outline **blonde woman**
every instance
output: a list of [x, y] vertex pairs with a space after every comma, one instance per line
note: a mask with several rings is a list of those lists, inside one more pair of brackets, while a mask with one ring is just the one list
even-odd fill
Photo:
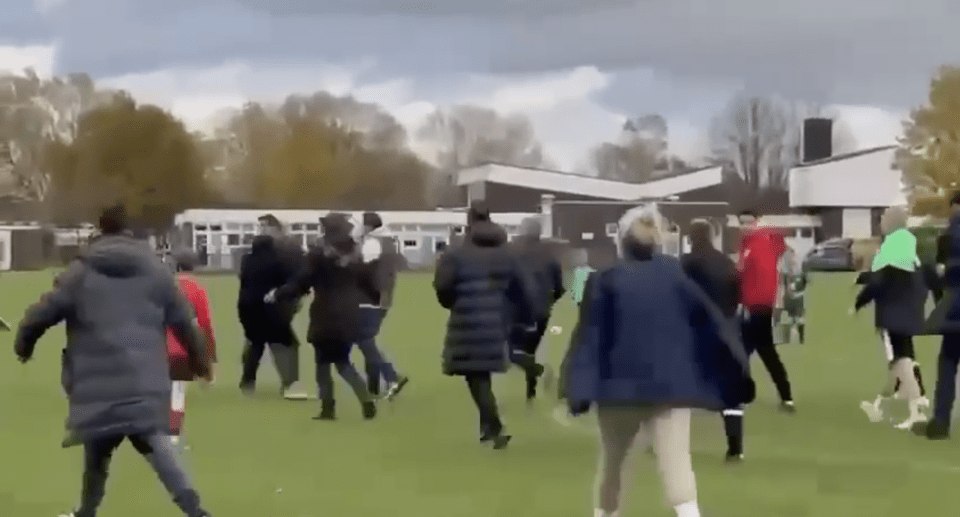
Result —
[[692, 408], [719, 410], [753, 399], [753, 385], [748, 372], [748, 359], [735, 327], [685, 274], [678, 259], [660, 253], [662, 218], [655, 205], [647, 205], [627, 213], [618, 241], [621, 260], [614, 267], [590, 275], [581, 309], [580, 333], [572, 344], [567, 360], [566, 391], [571, 413], [578, 416], [595, 405], [601, 440], [594, 517], [618, 517], [622, 506], [622, 482], [627, 456], [636, 441], [643, 441], [640, 447], [653, 446], [667, 501], [679, 517], [700, 517], [696, 486], [690, 455], [690, 421]]

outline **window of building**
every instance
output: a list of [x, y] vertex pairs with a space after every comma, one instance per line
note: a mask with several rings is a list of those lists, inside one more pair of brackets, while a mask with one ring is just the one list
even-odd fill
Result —
[[292, 232], [293, 231], [301, 231], [305, 228], [303, 223], [295, 223], [291, 225]]
[[618, 232], [618, 223], [607, 223], [605, 227], [605, 232], [607, 236], [616, 236]]
[[319, 230], [319, 224], [313, 223], [309, 223], [305, 225], [306, 230], [310, 232], [318, 232]]
[[800, 238], [810, 238], [813, 236], [813, 232], [812, 228], [807, 227], [803, 227], [801, 228], [800, 228], [798, 233]]
[[411, 248], [415, 248], [419, 247], [419, 240], [415, 239], [405, 239], [403, 242], [403, 247], [406, 249]]
[[209, 230], [217, 232], [222, 231], [222, 225], [216, 224], [218, 225], [211, 225]]
[[230, 246], [236, 246], [240, 244], [240, 235], [236, 233], [231, 233], [227, 235], [227, 245]]
[[252, 244], [253, 238], [254, 240], [255, 235], [251, 233], [245, 233], [242, 237], [242, 242], [244, 245], [248, 245]]

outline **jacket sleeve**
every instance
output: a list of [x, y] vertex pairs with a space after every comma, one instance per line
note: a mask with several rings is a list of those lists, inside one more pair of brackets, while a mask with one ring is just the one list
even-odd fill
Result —
[[744, 372], [749, 372], [749, 359], [740, 335], [739, 329], [730, 319], [723, 315], [721, 311], [692, 279], [681, 273], [677, 277], [681, 293], [686, 301], [692, 327], [701, 328], [707, 327], [712, 328], [716, 335], [729, 351], [732, 358], [740, 365]]
[[436, 265], [433, 285], [438, 301], [442, 307], [449, 310], [455, 305], [456, 299], [455, 278], [456, 280], [456, 251], [449, 251], [441, 255]]
[[533, 274], [518, 257], [511, 255], [511, 279], [508, 288], [507, 296], [515, 307], [519, 309], [520, 322], [529, 325], [546, 318], [547, 314], [541, 313], [546, 309], [538, 298], [537, 281]]
[[171, 273], [158, 267], [157, 274], [163, 288], [165, 327], [169, 328], [177, 339], [183, 346], [188, 356], [192, 372], [201, 377], [209, 377], [210, 369], [210, 359], [196, 319], [191, 303], [183, 297], [175, 279]]
[[885, 269], [880, 271], [871, 273], [866, 279], [865, 283], [855, 298], [854, 309], [858, 311], [867, 305], [875, 301], [882, 291], [885, 284], [886, 276]]
[[208, 296], [204, 289], [200, 288], [196, 292], [195, 308], [198, 325], [206, 337], [207, 350], [207, 354], [211, 363], [217, 363], [217, 351], [215, 335], [211, 318]]
[[582, 400], [596, 394], [596, 386], [599, 381], [600, 351], [605, 332], [612, 329], [604, 329], [606, 312], [610, 310], [603, 273], [592, 273], [587, 279], [576, 330], [562, 364], [560, 385], [561, 393], [571, 404], [589, 402], [593, 400]]
[[595, 273], [590, 273], [586, 279], [580, 295], [581, 297], [578, 310], [578, 320], [575, 327], [571, 333], [570, 340], [560, 366], [557, 386], [559, 391], [558, 396], [559, 399], [565, 399], [567, 391], [568, 371], [572, 355], [576, 352], [577, 347], [581, 345], [581, 336], [586, 332], [585, 328], [592, 305], [594, 297], [589, 295], [591, 289], [593, 288]]
[[313, 284], [313, 280], [318, 273], [318, 271], [321, 266], [323, 250], [319, 248], [313, 248], [302, 262], [299, 271], [287, 281], [287, 283], [277, 289], [275, 294], [277, 301], [283, 301], [302, 297], [309, 292]]
[[935, 302], [939, 302], [942, 299], [944, 290], [943, 282], [936, 269], [936, 265], [925, 262], [921, 264], [921, 268], [925, 283], [928, 289], [931, 293]]
[[73, 260], [66, 272], [60, 275], [53, 290], [42, 296], [39, 301], [27, 309], [18, 327], [14, 346], [17, 356], [23, 359], [30, 359], [33, 355], [36, 343], [48, 329], [56, 325], [68, 317], [74, 309], [74, 294], [82, 277], [85, 267], [81, 260]]

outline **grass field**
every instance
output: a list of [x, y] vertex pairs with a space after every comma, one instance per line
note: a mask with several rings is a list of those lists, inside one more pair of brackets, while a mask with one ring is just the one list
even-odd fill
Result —
[[[249, 400], [238, 393], [240, 330], [234, 316], [235, 280], [231, 277], [205, 277], [213, 306], [221, 359], [218, 383], [210, 391], [193, 390], [189, 396], [186, 428], [189, 466], [207, 507], [215, 517], [372, 517], [382, 515], [429, 517], [575, 517], [591, 515], [591, 494], [596, 448], [589, 417], [576, 421], [574, 427], [562, 427], [550, 417], [553, 397], [544, 398], [534, 412], [526, 410], [519, 373], [503, 376], [496, 385], [508, 429], [515, 436], [509, 451], [494, 451], [477, 443], [475, 414], [462, 380], [441, 376], [439, 358], [445, 315], [434, 301], [428, 277], [410, 273], [400, 281], [397, 305], [385, 325], [383, 341], [398, 367], [413, 378], [409, 388], [373, 422], [364, 422], [346, 386], [338, 385], [340, 421], [333, 423], [314, 422], [316, 403], [278, 401], [273, 367], [265, 362], [258, 397]], [[747, 414], [747, 462], [736, 467], [723, 464], [723, 429], [717, 415], [697, 416], [692, 447], [704, 517], [872, 517], [912, 514], [928, 517], [957, 515], [957, 505], [949, 494], [960, 485], [960, 450], [953, 442], [929, 442], [882, 424], [870, 424], [858, 408], [859, 401], [874, 396], [885, 368], [866, 313], [853, 319], [845, 314], [853, 295], [847, 275], [815, 276], [808, 294], [809, 344], [781, 347], [794, 387], [799, 412], [792, 416], [778, 413], [772, 385], [758, 361], [755, 366], [760, 395]], [[0, 363], [0, 517], [49, 517], [73, 507], [79, 493], [80, 450], [59, 448], [66, 403], [59, 390], [59, 357], [64, 331], [56, 329], [43, 338], [33, 363], [20, 366], [12, 352], [12, 335], [4, 334], [8, 355]], [[127, 446], [118, 454], [101, 517], [173, 517], [179, 514], [146, 465]], [[53, 272], [3, 274], [0, 313], [13, 322], [52, 283]], [[622, 516], [667, 516], [651, 458], [635, 457], [633, 486]], [[935, 381], [936, 342], [924, 340], [918, 346], [928, 385]], [[553, 323], [571, 329], [573, 313], [564, 299]], [[567, 336], [550, 336], [553, 355], [558, 359]], [[302, 359], [304, 380], [313, 378], [308, 348]]]

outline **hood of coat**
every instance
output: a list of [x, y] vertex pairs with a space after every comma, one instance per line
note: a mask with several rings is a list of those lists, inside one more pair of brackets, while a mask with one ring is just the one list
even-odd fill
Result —
[[84, 254], [82, 260], [92, 269], [108, 277], [125, 278], [146, 274], [155, 269], [159, 264], [157, 257], [146, 241], [136, 239], [126, 235], [104, 235], [100, 237], [90, 245]]
[[503, 245], [507, 242], [507, 236], [505, 230], [498, 225], [489, 221], [479, 221], [468, 226], [467, 231], [468, 237], [473, 244], [480, 247], [495, 247]]

